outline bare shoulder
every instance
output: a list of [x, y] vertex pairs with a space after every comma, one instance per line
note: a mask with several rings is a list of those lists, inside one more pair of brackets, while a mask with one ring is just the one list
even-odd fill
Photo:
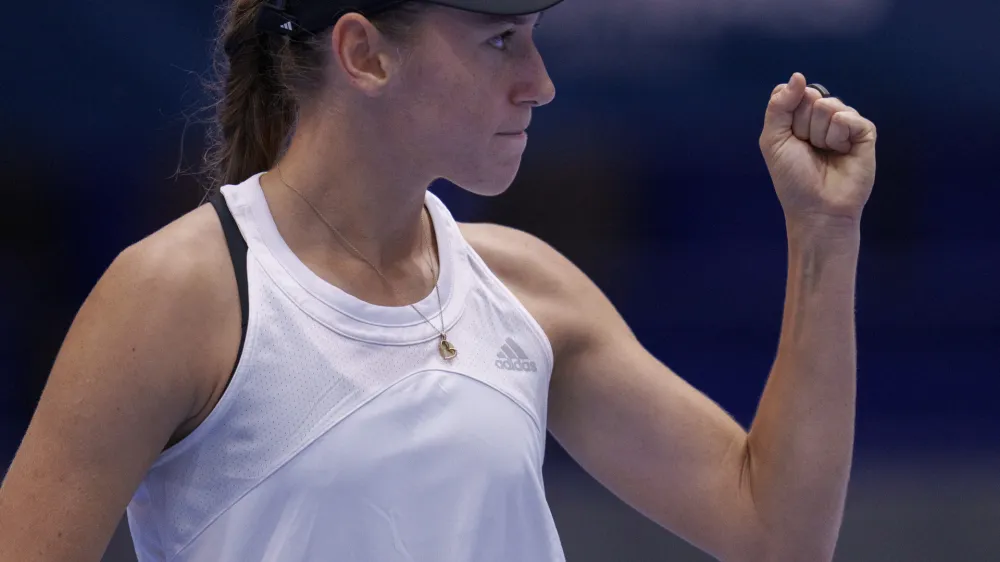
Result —
[[[234, 273], [218, 214], [211, 205], [202, 205], [121, 251], [99, 280], [79, 311], [60, 353], [72, 358], [77, 365], [64, 365], [63, 370], [74, 371], [81, 365], [95, 365], [110, 361], [118, 365], [131, 365], [133, 359], [144, 362], [134, 389], [183, 399], [186, 404], [183, 419], [175, 430], [181, 435], [188, 433], [211, 405], [213, 397], [219, 393], [220, 377], [232, 368], [240, 335], [240, 308]], [[100, 345], [85, 353], [71, 353], [77, 343], [99, 337]], [[61, 374], [58, 358], [52, 374]], [[109, 372], [105, 376], [122, 376], [123, 371]]]
[[96, 295], [102, 287], [117, 298], [110, 306], [129, 307], [129, 314], [160, 321], [159, 336], [188, 338], [196, 336], [209, 342], [216, 340], [213, 336], [235, 314], [239, 315], [239, 301], [229, 252], [218, 216], [212, 205], [202, 205], [121, 252], [95, 288]]
[[99, 284], [106, 283], [113, 285], [121, 307], [130, 307], [127, 316], [146, 318], [151, 332], [153, 322], [160, 327], [154, 330], [163, 345], [178, 350], [186, 350], [190, 355], [188, 371], [193, 377], [195, 411], [191, 418], [199, 418], [199, 412], [207, 408], [234, 363], [240, 335], [240, 307], [234, 272], [228, 248], [218, 215], [211, 205], [202, 205], [128, 248], [119, 255]]
[[232, 268], [226, 243], [217, 213], [210, 205], [203, 205], [172, 222], [121, 252], [108, 271], [108, 275], [123, 276], [148, 290], [161, 291], [176, 299], [174, 305], [199, 309], [214, 308], [219, 304], [219, 297], [230, 292], [231, 287], [228, 282], [232, 276]]
[[610, 317], [614, 324], [623, 324], [611, 303], [591, 279], [569, 259], [551, 245], [531, 234], [518, 229], [490, 223], [461, 223], [460, 227], [464, 237], [497, 276], [518, 298], [541, 325], [552, 342], [557, 359], [572, 349], [579, 349], [589, 338], [598, 337], [594, 330], [600, 327], [602, 317]]
[[211, 206], [202, 206], [119, 253], [81, 306], [60, 348], [23, 441], [0, 488], [0, 560], [93, 560], [98, 559], [135, 490], [170, 440], [206, 410], [221, 377], [233, 365], [240, 335], [239, 302], [221, 224]]
[[521, 292], [536, 298], [557, 298], [565, 293], [576, 276], [583, 275], [574, 265], [552, 246], [534, 235], [515, 228], [489, 223], [461, 223], [460, 228], [466, 240], [502, 281]]
[[[127, 257], [127, 263], [136, 268], [135, 273], [146, 271], [150, 273], [172, 273], [183, 274], [175, 281], [184, 282], [211, 281], [212, 265], [228, 253], [218, 216], [211, 205], [202, 205], [182, 216], [124, 250], [118, 258]], [[165, 287], [171, 282], [165, 279]]]

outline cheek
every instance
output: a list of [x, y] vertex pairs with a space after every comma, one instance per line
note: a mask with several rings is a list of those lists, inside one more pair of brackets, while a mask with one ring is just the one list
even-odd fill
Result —
[[426, 60], [411, 68], [404, 104], [410, 129], [411, 149], [421, 152], [419, 158], [435, 169], [473, 183], [479, 182], [479, 176], [494, 176], [497, 157], [508, 151], [507, 145], [498, 144], [495, 135], [513, 112], [503, 106], [502, 72], [495, 72], [481, 61], [475, 63], [455, 60]]
[[482, 137], [491, 133], [497, 113], [493, 106], [489, 89], [467, 76], [460, 76], [448, 83], [440, 98], [439, 115], [440, 123], [453, 133], [466, 137], [466, 142], [475, 142], [475, 138]]
[[478, 69], [477, 65], [458, 60], [447, 60], [424, 66], [415, 81], [424, 107], [428, 126], [456, 136], [482, 135], [494, 132], [499, 114], [497, 100], [500, 95], [494, 76], [485, 69]]

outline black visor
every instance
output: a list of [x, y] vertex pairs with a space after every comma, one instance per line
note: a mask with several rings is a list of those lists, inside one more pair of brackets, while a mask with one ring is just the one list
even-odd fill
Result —
[[526, 15], [540, 12], [560, 3], [563, 0], [425, 0], [431, 3], [488, 15], [512, 16], [519, 15]]
[[[256, 30], [260, 33], [274, 33], [288, 35], [316, 33], [330, 27], [343, 15], [350, 12], [356, 12], [365, 15], [373, 15], [404, 3], [407, 0], [287, 0], [263, 5]], [[563, 0], [421, 0], [429, 3], [489, 15], [527, 15], [545, 10], [561, 2]]]
[[[338, 19], [346, 13], [355, 12], [370, 16], [405, 3], [408, 0], [276, 0], [272, 3], [266, 3], [261, 6], [254, 35], [273, 34], [301, 37], [317, 33], [335, 24]], [[541, 12], [559, 3], [563, 0], [420, 0], [429, 3], [489, 15], [508, 16], [525, 15]], [[233, 37], [225, 44], [225, 51], [230, 57], [244, 44], [254, 37]]]

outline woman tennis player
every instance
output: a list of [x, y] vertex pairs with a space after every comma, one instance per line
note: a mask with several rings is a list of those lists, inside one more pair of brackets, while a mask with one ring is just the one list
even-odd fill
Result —
[[874, 125], [798, 73], [774, 89], [766, 106], [760, 147], [786, 218], [789, 258], [786, 302], [776, 360], [749, 432], [646, 351], [596, 285], [551, 247], [524, 232], [489, 224], [459, 224], [427, 187], [439, 177], [486, 196], [503, 193], [517, 173], [534, 110], [553, 101], [554, 89], [532, 37], [541, 12], [559, 0], [442, 0], [431, 2], [304, 0], [277, 5], [238, 0], [229, 5], [222, 32], [228, 65], [218, 111], [217, 147], [211, 154], [220, 188], [211, 201], [120, 253], [95, 287], [69, 330], [29, 429], [0, 491], [0, 560], [7, 562], [97, 562], [125, 509], [140, 561], [551, 562], [565, 559], [542, 485], [542, 462], [547, 429], [598, 480], [641, 513], [722, 561], [830, 561], [841, 522], [852, 454], [855, 389], [854, 292], [862, 210], [874, 184]]

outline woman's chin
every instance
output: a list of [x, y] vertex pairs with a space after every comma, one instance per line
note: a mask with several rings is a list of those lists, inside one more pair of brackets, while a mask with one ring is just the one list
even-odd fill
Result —
[[511, 166], [512, 169], [496, 170], [488, 177], [479, 177], [475, 179], [466, 179], [462, 181], [449, 180], [453, 183], [464, 190], [474, 194], [487, 197], [491, 197], [500, 195], [507, 191], [514, 181], [516, 177], [519, 167], [519, 162], [517, 166]]

